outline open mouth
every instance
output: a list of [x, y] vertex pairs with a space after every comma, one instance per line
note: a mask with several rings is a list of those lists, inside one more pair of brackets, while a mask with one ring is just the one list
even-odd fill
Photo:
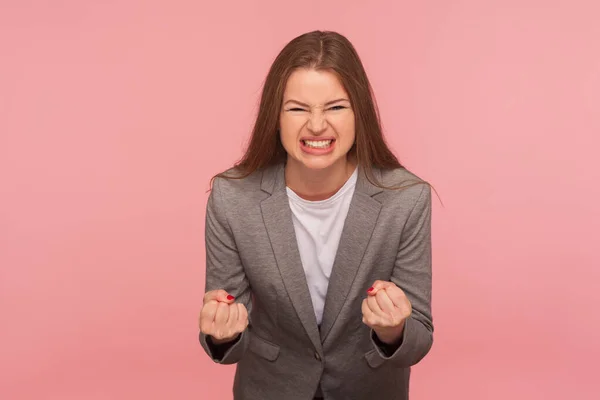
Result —
[[326, 149], [330, 147], [336, 139], [329, 139], [327, 140], [301, 140], [304, 146], [309, 147], [307, 148], [322, 149]]

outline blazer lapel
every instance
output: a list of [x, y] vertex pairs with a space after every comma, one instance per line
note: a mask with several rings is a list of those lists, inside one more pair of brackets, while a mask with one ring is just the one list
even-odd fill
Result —
[[[356, 187], [343, 228], [341, 237], [329, 282], [320, 332], [322, 342], [324, 342], [339, 315], [347, 297], [377, 222], [381, 207], [381, 203], [374, 199], [373, 195], [383, 190], [375, 186], [367, 180], [361, 167], [359, 173]], [[373, 169], [375, 176], [379, 181], [381, 172], [377, 169]]]
[[261, 202], [261, 207], [263, 218], [275, 258], [286, 289], [297, 314], [316, 349], [321, 352], [321, 340], [307, 283], [299, 252], [285, 185], [285, 180], [283, 164], [269, 168], [264, 171], [260, 189], [272, 195]]

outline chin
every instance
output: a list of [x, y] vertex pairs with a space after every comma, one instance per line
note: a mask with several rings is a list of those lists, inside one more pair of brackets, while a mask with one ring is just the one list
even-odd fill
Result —
[[336, 162], [340, 161], [339, 157], [338, 159], [331, 159], [323, 160], [325, 159], [315, 160], [302, 160], [301, 164], [306, 168], [308, 169], [315, 170], [322, 170], [331, 167], [336, 164]]

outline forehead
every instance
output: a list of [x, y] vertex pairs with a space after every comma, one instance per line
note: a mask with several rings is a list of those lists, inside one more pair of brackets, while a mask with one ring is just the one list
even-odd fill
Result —
[[348, 98], [347, 93], [338, 77], [334, 72], [327, 70], [303, 69], [296, 69], [290, 76], [286, 84], [284, 95], [284, 101], [292, 99], [313, 104], [320, 104], [338, 98]]

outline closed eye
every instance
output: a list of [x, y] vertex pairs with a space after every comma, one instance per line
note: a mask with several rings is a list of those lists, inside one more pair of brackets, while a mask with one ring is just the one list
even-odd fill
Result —
[[297, 108], [292, 108], [287, 110], [287, 111], [291, 111], [298, 112], [306, 111], [306, 110], [301, 108], [295, 107]]
[[330, 107], [329, 110], [334, 110], [332, 111], [340, 110], [348, 108], [348, 107], [340, 105], [338, 105], [336, 106]]

